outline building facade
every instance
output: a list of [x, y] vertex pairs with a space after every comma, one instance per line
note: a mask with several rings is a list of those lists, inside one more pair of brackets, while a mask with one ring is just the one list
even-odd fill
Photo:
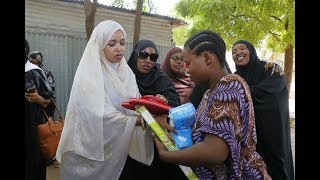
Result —
[[[44, 67], [52, 72], [55, 78], [56, 84], [56, 100], [60, 110], [64, 115], [66, 109], [72, 84], [74, 75], [87, 42], [85, 28], [85, 20], [84, 3], [80, 0], [25, 0], [25, 37], [29, 43], [31, 51], [37, 50], [43, 53], [43, 61]], [[167, 51], [173, 46], [172, 37], [172, 29], [186, 24], [186, 22], [175, 18], [159, 15], [147, 13], [143, 13], [141, 19], [140, 39], [150, 39], [156, 43], [159, 54], [158, 62], [161, 63], [165, 56]], [[135, 14], [135, 10], [120, 8], [98, 4], [95, 15], [95, 25], [105, 20], [114, 20], [121, 24], [127, 33], [127, 44], [124, 58], [128, 59], [133, 48], [133, 38]]]

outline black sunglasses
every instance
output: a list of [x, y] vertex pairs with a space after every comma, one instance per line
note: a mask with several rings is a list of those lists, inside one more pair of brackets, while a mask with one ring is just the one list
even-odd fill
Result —
[[139, 50], [138, 56], [140, 59], [144, 59], [144, 60], [148, 58], [148, 56], [150, 56], [150, 60], [153, 62], [156, 62], [158, 58], [158, 54], [156, 53], [149, 54], [149, 53], [143, 50], [141, 50], [140, 52]]

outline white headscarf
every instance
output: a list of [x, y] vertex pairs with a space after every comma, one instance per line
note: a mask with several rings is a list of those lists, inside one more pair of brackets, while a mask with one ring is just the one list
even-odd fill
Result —
[[137, 116], [135, 111], [129, 110], [122, 107], [121, 103], [132, 97], [141, 97], [136, 82], [135, 76], [123, 57], [119, 63], [112, 63], [107, 60], [104, 55], [103, 50], [116, 30], [122, 30], [126, 39], [126, 33], [120, 24], [110, 20], [99, 23], [94, 29], [85, 49], [74, 78], [66, 113], [64, 127], [56, 155], [57, 159], [60, 163], [62, 154], [68, 151], [72, 151], [89, 159], [99, 161], [104, 161], [110, 174], [122, 170], [128, 153], [135, 159], [143, 163], [150, 165], [153, 158], [153, 141], [152, 136], [148, 133], [144, 135], [140, 127], [135, 126]]

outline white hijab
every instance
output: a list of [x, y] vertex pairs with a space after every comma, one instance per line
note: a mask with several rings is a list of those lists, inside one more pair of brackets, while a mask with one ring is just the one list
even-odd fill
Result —
[[110, 20], [99, 23], [94, 29], [85, 49], [74, 78], [66, 113], [64, 127], [57, 151], [56, 158], [60, 163], [62, 154], [68, 151], [72, 151], [91, 160], [104, 161], [109, 173], [120, 172], [123, 167], [128, 153], [133, 158], [145, 164], [150, 165], [153, 158], [153, 140], [149, 131], [145, 136], [140, 127], [135, 126], [137, 115], [135, 111], [129, 110], [122, 107], [121, 103], [132, 97], [140, 97], [139, 89], [136, 83], [135, 75], [127, 64], [124, 58], [118, 63], [112, 63], [107, 60], [104, 55], [103, 50], [116, 30], [122, 30], [126, 39], [126, 33], [120, 24]]

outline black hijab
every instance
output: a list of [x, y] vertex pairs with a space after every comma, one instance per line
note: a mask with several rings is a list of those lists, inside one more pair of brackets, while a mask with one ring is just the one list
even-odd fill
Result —
[[239, 40], [235, 42], [232, 47], [233, 47], [237, 44], [244, 44], [246, 45], [248, 49], [250, 54], [249, 58], [249, 62], [247, 65], [243, 66], [237, 66], [236, 64], [236, 70], [235, 74], [237, 74], [244, 78], [250, 87], [250, 85], [255, 85], [263, 79], [265, 75], [264, 76], [265, 72], [264, 67], [266, 63], [266, 61], [262, 61], [258, 58], [255, 47], [249, 42], [245, 40]]
[[141, 95], [152, 95], [161, 94], [166, 97], [167, 100], [169, 105], [174, 107], [180, 105], [180, 101], [179, 96], [176, 91], [174, 86], [171, 82], [169, 78], [165, 73], [161, 71], [160, 66], [160, 65], [156, 63], [152, 70], [147, 74], [143, 74], [139, 72], [137, 68], [138, 52], [147, 48], [150, 47], [154, 48], [157, 53], [158, 53], [156, 46], [152, 41], [145, 39], [141, 39], [143, 40], [138, 41], [133, 51], [132, 52], [128, 61], [128, 64], [131, 69], [136, 76], [136, 79], [138, 86]]
[[254, 107], [254, 111], [257, 139], [257, 151], [261, 156], [266, 164], [269, 175], [274, 179], [294, 179], [294, 175], [291, 145], [290, 130], [290, 122], [288, 98], [288, 90], [285, 76], [280, 66], [272, 62], [260, 61], [252, 44], [244, 40], [236, 41], [233, 46], [239, 43], [245, 44], [249, 50], [250, 56], [248, 65], [244, 66], [236, 66], [236, 73], [243, 77], [249, 85]]

